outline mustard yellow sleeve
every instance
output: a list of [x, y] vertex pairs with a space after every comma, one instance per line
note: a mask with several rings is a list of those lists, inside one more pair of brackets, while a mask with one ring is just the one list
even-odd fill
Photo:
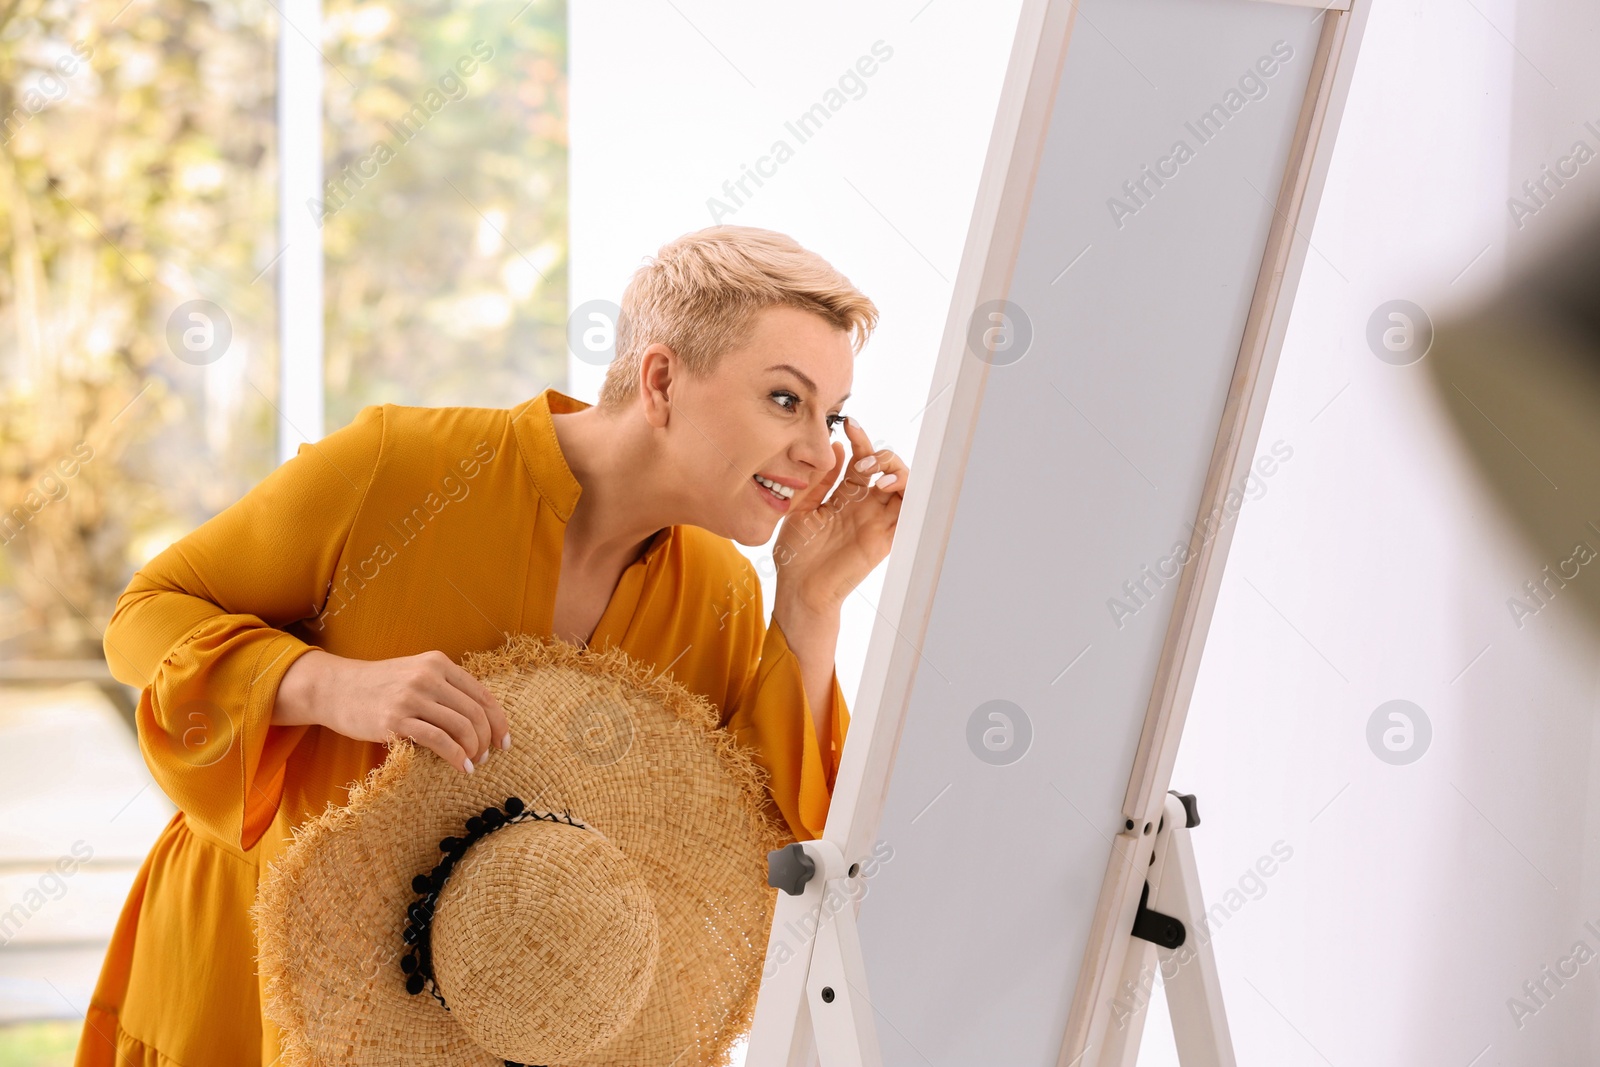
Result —
[[759, 658], [745, 692], [734, 705], [726, 725], [770, 775], [768, 784], [772, 799], [797, 840], [813, 840], [823, 834], [850, 714], [835, 672], [832, 679], [832, 698], [828, 716], [828, 750], [824, 751], [817, 736], [798, 660], [777, 622], [765, 627], [759, 601], [750, 616], [756, 629], [751, 644], [759, 648]]
[[365, 408], [350, 425], [300, 450], [230, 506], [161, 552], [135, 574], [118, 600], [103, 639], [108, 666], [116, 679], [142, 689], [137, 714], [138, 744], [156, 782], [193, 825], [215, 836], [249, 850], [272, 822], [281, 800], [286, 759], [309, 727], [270, 725], [278, 684], [294, 661], [315, 646], [280, 628], [317, 615], [326, 601], [338, 561], [375, 475], [382, 446], [384, 411], [377, 406]]

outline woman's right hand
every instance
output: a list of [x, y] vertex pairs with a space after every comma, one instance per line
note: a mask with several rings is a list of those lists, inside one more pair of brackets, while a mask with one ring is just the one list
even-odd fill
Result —
[[511, 743], [505, 711], [486, 686], [441, 651], [373, 661], [342, 657], [314, 648], [297, 658], [280, 682], [271, 722], [275, 725], [319, 724], [356, 740], [383, 742], [392, 733], [415, 740], [467, 774], [487, 756], [491, 742], [507, 749]]

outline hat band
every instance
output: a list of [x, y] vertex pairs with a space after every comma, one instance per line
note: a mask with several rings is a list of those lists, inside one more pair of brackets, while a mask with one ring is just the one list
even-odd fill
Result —
[[[439, 897], [456, 864], [475, 842], [507, 825], [528, 821], [547, 821], [593, 830], [585, 824], [574, 820], [567, 811], [541, 813], [528, 808], [518, 796], [507, 797], [503, 807], [490, 806], [466, 819], [464, 836], [447, 836], [438, 843], [444, 857], [429, 873], [415, 875], [411, 888], [421, 896], [407, 907], [408, 923], [401, 936], [409, 948], [400, 963], [408, 993], [415, 995], [427, 989], [447, 1012], [449, 1008], [434, 979], [431, 945], [431, 927]], [[504, 1067], [539, 1067], [503, 1060]]]

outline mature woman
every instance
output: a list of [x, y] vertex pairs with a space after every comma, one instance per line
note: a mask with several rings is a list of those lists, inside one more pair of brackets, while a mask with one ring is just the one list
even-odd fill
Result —
[[[113, 675], [143, 689], [138, 710], [139, 745], [156, 780], [179, 809], [142, 866], [116, 928], [79, 1045], [78, 1067], [240, 1067], [273, 1064], [280, 1047], [274, 1026], [262, 1019], [249, 911], [259, 876], [308, 816], [345, 802], [348, 786], [383, 761], [388, 734], [405, 735], [469, 775], [492, 747], [515, 744], [495, 698], [456, 663], [467, 651], [497, 647], [512, 631], [551, 635], [594, 649], [617, 645], [717, 704], [725, 724], [769, 772], [772, 809], [799, 839], [822, 833], [849, 715], [832, 666], [842, 600], [889, 552], [909, 469], [839, 411], [850, 391], [853, 359], [876, 324], [877, 308], [824, 260], [771, 231], [721, 225], [674, 240], [634, 275], [623, 296], [616, 357], [593, 407], [550, 389], [510, 409], [366, 407], [350, 425], [301, 450], [236, 503], [151, 560], [122, 593], [104, 640]], [[779, 570], [769, 628], [754, 567], [731, 543], [764, 545], [782, 523], [773, 553]]]

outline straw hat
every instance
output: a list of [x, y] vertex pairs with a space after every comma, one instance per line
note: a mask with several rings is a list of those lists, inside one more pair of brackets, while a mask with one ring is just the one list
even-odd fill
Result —
[[615, 648], [598, 653], [521, 633], [497, 651], [468, 654], [462, 665], [486, 684], [506, 710], [516, 745], [492, 752], [469, 776], [406, 739], [390, 738], [387, 760], [351, 789], [347, 803], [307, 822], [262, 881], [254, 907], [266, 1016], [283, 1029], [283, 1067], [498, 1067], [505, 1065], [720, 1067], [752, 1021], [775, 900], [766, 880], [766, 853], [794, 839], [765, 809], [765, 772], [719, 723], [715, 705]]

